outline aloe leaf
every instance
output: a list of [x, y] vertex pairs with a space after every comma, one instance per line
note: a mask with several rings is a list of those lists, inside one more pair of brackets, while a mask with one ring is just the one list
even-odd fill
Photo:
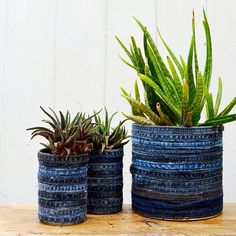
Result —
[[167, 55], [167, 61], [169, 65], [172, 75], [172, 76], [174, 79], [175, 84], [176, 88], [176, 89], [178, 93], [179, 98], [183, 97], [182, 96], [182, 86], [181, 81], [174, 66], [174, 65], [169, 57]]
[[118, 55], [121, 60], [127, 65], [132, 68], [136, 70], [138, 70], [138, 68], [128, 62], [122, 57], [119, 55]]
[[155, 123], [148, 119], [144, 117], [138, 116], [128, 115], [124, 113], [122, 113], [127, 119], [131, 120], [136, 123], [146, 125], [155, 125]]
[[46, 149], [51, 150], [50, 145], [49, 144], [41, 143], [40, 144], [46, 148]]
[[50, 111], [51, 110], [55, 117], [58, 124], [59, 125], [61, 125], [60, 120], [57, 115], [52, 108], [49, 107]]
[[[102, 111], [102, 109], [100, 109], [100, 110], [92, 115], [91, 115], [86, 118], [85, 119], [85, 115], [82, 115], [83, 117], [81, 121], [80, 122], [84, 124], [86, 124], [86, 122], [92, 121], [90, 120]], [[89, 122], [88, 124], [90, 124]]]
[[204, 87], [203, 80], [201, 72], [199, 72], [197, 73], [196, 90], [196, 95], [192, 104], [190, 108], [193, 112], [194, 113], [202, 112], [201, 111], [202, 104], [204, 92]]
[[159, 86], [148, 77], [146, 75], [138, 74], [138, 75], [140, 78], [141, 79], [151, 86], [157, 93], [160, 98], [169, 108], [176, 116], [178, 121], [179, 120], [181, 119], [181, 111], [177, 108], [175, 104], [172, 103], [169, 99], [163, 92]]
[[230, 115], [218, 116], [212, 119], [210, 119], [206, 121], [202, 124], [200, 125], [203, 126], [213, 126], [220, 125], [231, 122], [236, 120], [236, 114], [232, 114]]
[[221, 101], [222, 95], [222, 82], [221, 78], [219, 78], [218, 83], [218, 88], [215, 104], [215, 108], [214, 112], [215, 116], [217, 116]]
[[236, 97], [234, 97], [234, 98], [223, 110], [217, 117], [222, 116], [228, 115], [231, 110], [233, 109], [236, 104]]
[[191, 111], [189, 112], [187, 112], [185, 117], [184, 126], [191, 127], [192, 126], [192, 122], [193, 112]]
[[126, 90], [124, 88], [120, 87], [121, 90], [124, 95], [129, 96], [131, 95], [129, 94], [128, 94]]
[[210, 94], [207, 90], [207, 88], [205, 88], [205, 93], [206, 103], [206, 107], [207, 119], [213, 119], [214, 117], [214, 112], [213, 101], [213, 97], [211, 92]]
[[206, 84], [207, 89], [209, 89], [210, 84], [211, 80], [212, 68], [212, 48], [211, 37], [210, 30], [208, 22], [205, 11], [203, 9], [204, 18], [203, 23], [205, 32], [206, 40], [206, 59], [204, 73], [204, 77], [203, 75], [205, 86]]
[[44, 131], [37, 130], [33, 132], [31, 138], [32, 139], [36, 136], [41, 136], [47, 139], [49, 139], [50, 136], [53, 140], [54, 136], [54, 134], [52, 132]]
[[188, 75], [187, 74], [186, 80], [188, 84], [189, 92], [189, 103], [191, 104], [193, 101], [195, 97], [196, 91], [194, 80], [192, 65], [193, 63], [193, 56], [194, 42], [194, 38], [192, 37], [189, 51], [187, 67], [187, 71]]
[[160, 124], [163, 125], [174, 125], [174, 124], [167, 115], [162, 112], [160, 103], [157, 103], [156, 108], [158, 112], [160, 119]]
[[60, 111], [59, 110], [60, 118], [61, 122], [60, 120], [62, 131], [66, 126], [66, 121], [64, 116], [62, 112]]
[[111, 126], [112, 121], [114, 117], [118, 112], [116, 112], [112, 114], [108, 120], [108, 125], [107, 130], [108, 130], [107, 134], [111, 133], [110, 132]]
[[189, 111], [189, 90], [187, 81], [184, 78], [182, 88], [182, 124], [186, 124], [185, 123], [186, 116]]
[[58, 129], [57, 128], [57, 126], [52, 122], [48, 120], [43, 119], [42, 121], [50, 125], [53, 129], [54, 130]]
[[[183, 57], [182, 56], [181, 54], [180, 56], [180, 60], [183, 68], [183, 72], [185, 71], [185, 69], [187, 66], [187, 65]], [[184, 73], [183, 73], [182, 77], [183, 80], [184, 77]]]
[[182, 66], [179, 62], [177, 58], [167, 44], [164, 40], [161, 34], [159, 29], [158, 28], [158, 33], [161, 40], [167, 50], [169, 54], [173, 60], [179, 71], [181, 76], [183, 77], [184, 71], [183, 67]]
[[157, 61], [157, 60], [154, 55], [152, 50], [151, 50], [150, 46], [147, 46], [148, 53], [149, 57], [149, 60], [153, 62], [152, 63], [155, 69], [156, 73], [158, 77], [158, 80], [156, 77], [156, 79], [151, 76], [147, 76], [157, 83], [166, 95], [167, 96], [169, 97], [169, 101], [170, 100], [177, 105], [179, 105], [179, 102], [178, 95], [175, 88], [173, 89], [172, 83], [171, 85], [168, 80], [169, 77], [165, 77], [165, 76], [162, 71]]
[[160, 54], [156, 46], [154, 41], [149, 33], [147, 29], [138, 19], [134, 17], [135, 20], [140, 27], [143, 31], [147, 39], [147, 41], [148, 41], [153, 52], [164, 75], [170, 77], [170, 74]]
[[193, 11], [192, 26], [193, 39], [194, 43], [193, 41], [194, 55], [194, 60], [195, 64], [194, 62], [195, 68], [195, 76], [197, 79], [197, 74], [199, 70], [198, 61], [197, 53], [196, 42], [195, 26], [195, 20], [194, 11]]
[[140, 73], [144, 73], [144, 66], [145, 66], [141, 51], [140, 48], [139, 50], [136, 44], [136, 42], [133, 36], [131, 38], [133, 52], [135, 57], [135, 59], [137, 63], [138, 67], [138, 72]]
[[[154, 112], [156, 108], [156, 104], [158, 101], [158, 95], [157, 97], [156, 93], [153, 88], [148, 85], [148, 84], [141, 80], [143, 84], [144, 90], [145, 90], [144, 92], [144, 96], [145, 104], [149, 106]], [[145, 65], [145, 73], [147, 76], [151, 76], [150, 73], [149, 66], [147, 65]]]
[[81, 113], [77, 113], [76, 115], [71, 122], [71, 125], [74, 125], [77, 121], [80, 114]]
[[122, 88], [121, 87], [122, 94], [123, 92], [122, 96], [127, 99], [129, 103], [131, 107], [133, 115], [142, 116], [143, 116], [145, 115], [141, 112], [143, 111], [140, 111], [139, 107], [134, 103], [133, 103], [129, 100], [127, 98], [127, 97], [131, 98], [131, 96]]
[[78, 129], [77, 132], [76, 132], [67, 139], [65, 143], [65, 147], [67, 144], [68, 146], [71, 145], [72, 141], [73, 143], [76, 138], [78, 133]]
[[53, 121], [54, 125], [58, 126], [58, 123], [54, 117], [47, 112], [44, 108], [40, 106], [41, 110]]
[[[148, 64], [149, 65], [145, 65], [145, 74], [148, 75], [147, 71], [148, 73], [150, 70], [150, 74], [155, 78], [157, 78], [157, 74], [155, 70], [154, 66], [152, 62], [152, 60], [150, 60], [150, 56], [148, 50], [148, 46], [147, 39], [145, 35], [144, 33], [143, 37], [143, 41], [144, 51], [146, 58]], [[159, 83], [158, 79], [155, 79], [155, 82], [158, 83]], [[148, 70], [147, 67], [148, 66]]]
[[142, 53], [140, 48], [138, 48], [138, 54], [140, 59], [140, 63], [142, 66], [143, 72], [145, 68], [145, 61], [144, 61]]
[[116, 35], [115, 37], [116, 39], [122, 48], [128, 56], [133, 63], [134, 63], [134, 60], [132, 55], [122, 42]]
[[108, 112], [106, 108], [105, 109], [105, 122], [104, 120], [105, 126], [105, 134], [109, 133], [108, 127], [109, 129], [108, 116]]
[[139, 107], [139, 110], [144, 114], [153, 122], [158, 125], [160, 123], [160, 119], [157, 115], [157, 114], [152, 111], [149, 107], [142, 103], [130, 97], [122, 95], [124, 96], [122, 97], [125, 97], [130, 103], [135, 104], [136, 107]]
[[27, 128], [27, 131], [36, 130], [40, 130], [49, 132], [53, 132], [49, 129], [44, 127], [38, 126], [36, 127]]
[[201, 112], [203, 108], [204, 107], [204, 103], [203, 102], [203, 106], [201, 110], [201, 111], [193, 114], [192, 122], [193, 126], [197, 126], [199, 121], [201, 117], [202, 112]]
[[178, 92], [173, 79], [168, 77], [164, 78], [166, 79], [169, 89], [171, 92], [173, 100], [177, 107], [181, 107], [181, 98], [179, 98]]
[[173, 96], [170, 86], [167, 81], [165, 75], [162, 71], [157, 61], [157, 60], [154, 55], [152, 50], [151, 49], [149, 45], [148, 47], [148, 51], [150, 56], [150, 60], [151, 60], [154, 66], [156, 73], [158, 77], [158, 81], [163, 91], [168, 97], [172, 102], [176, 102], [176, 101]]
[[49, 144], [51, 150], [55, 152], [56, 148], [54, 142], [53, 141], [49, 136], [48, 140]]
[[68, 126], [70, 123], [70, 117], [71, 119], [69, 111], [67, 109], [65, 120], [65, 122]]
[[140, 102], [140, 95], [138, 85], [137, 80], [135, 80], [134, 85], [135, 95], [135, 99]]
[[[170, 113], [170, 109], [162, 102], [158, 95], [159, 94], [156, 94], [155, 90], [142, 80], [144, 86], [145, 92], [144, 96], [145, 100], [145, 104], [148, 104], [151, 109], [155, 112], [156, 110], [156, 106], [157, 102], [160, 102], [162, 106], [162, 108], [165, 112], [169, 114]], [[160, 86], [160, 81], [156, 78], [153, 77], [152, 74], [154, 74], [153, 72], [151, 75], [150, 71], [149, 65], [145, 65], [145, 75], [153, 80], [156, 84]], [[148, 61], [151, 62], [151, 58], [148, 53]], [[156, 73], [155, 69], [153, 69], [155, 72], [156, 75]]]

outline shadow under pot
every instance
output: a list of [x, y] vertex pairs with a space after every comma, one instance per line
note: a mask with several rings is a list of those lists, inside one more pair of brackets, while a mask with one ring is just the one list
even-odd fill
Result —
[[88, 213], [95, 214], [107, 214], [116, 213], [122, 210], [123, 198], [123, 176], [122, 172], [123, 168], [123, 146], [122, 148], [110, 150], [106, 150], [101, 153], [100, 151], [92, 151], [89, 158], [88, 177]]
[[87, 176], [88, 154], [74, 155], [67, 157], [59, 156], [48, 153], [43, 149], [38, 152], [39, 167], [38, 176], [38, 215], [40, 222], [52, 225], [70, 225], [77, 224], [86, 220], [87, 206]]
[[217, 216], [222, 212], [223, 206], [222, 167], [222, 136], [223, 126], [209, 127], [168, 127], [148, 126], [133, 124], [132, 129], [132, 163], [131, 167], [132, 179], [132, 209], [139, 214], [150, 217], [161, 219], [181, 221], [205, 219]]

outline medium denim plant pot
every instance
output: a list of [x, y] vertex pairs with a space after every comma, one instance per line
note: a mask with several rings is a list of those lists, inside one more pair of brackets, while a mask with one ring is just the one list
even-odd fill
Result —
[[196, 220], [210, 218], [218, 215], [222, 212], [223, 206], [222, 167], [222, 136], [223, 126], [209, 127], [196, 127], [148, 126], [133, 124], [132, 129], [132, 163], [131, 167], [132, 179], [132, 209], [136, 212], [142, 215], [159, 219], [183, 221], [186, 220]]
[[38, 205], [39, 203], [38, 214], [39, 220], [43, 223], [54, 225], [72, 225], [86, 220], [87, 206], [87, 176], [88, 158], [88, 154], [74, 155], [68, 157], [68, 158], [47, 153], [46, 150], [40, 150], [38, 153], [39, 166], [38, 177], [39, 190], [38, 191]]
[[95, 214], [109, 214], [118, 212], [122, 210], [123, 198], [123, 176], [122, 172], [123, 168], [123, 146], [122, 148], [110, 150], [105, 150], [104, 152], [96, 151], [92, 151], [89, 158], [88, 177], [88, 213]]

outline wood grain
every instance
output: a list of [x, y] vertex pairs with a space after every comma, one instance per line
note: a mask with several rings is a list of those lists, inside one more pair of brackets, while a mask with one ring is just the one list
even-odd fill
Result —
[[183, 222], [174, 222], [158, 220], [143, 217], [133, 213], [129, 205], [124, 205], [124, 210], [120, 213], [109, 215], [104, 215], [100, 216], [96, 215], [88, 215], [87, 221], [81, 224], [73, 226], [66, 226], [62, 227], [45, 225], [40, 223], [37, 218], [37, 210], [35, 206], [24, 205], [18, 206], [0, 206], [0, 236], [7, 236], [46, 235], [114, 235], [150, 235], [167, 236], [165, 235], [188, 236], [195, 235], [214, 236], [218, 235], [236, 236], [236, 204], [225, 204], [223, 214], [215, 218], [203, 221]]

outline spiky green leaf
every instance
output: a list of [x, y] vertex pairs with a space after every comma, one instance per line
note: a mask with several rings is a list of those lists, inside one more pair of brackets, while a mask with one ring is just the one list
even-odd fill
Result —
[[222, 82], [221, 78], [219, 78], [218, 83], [218, 89], [215, 103], [214, 112], [215, 116], [217, 116], [221, 101], [222, 95]]

